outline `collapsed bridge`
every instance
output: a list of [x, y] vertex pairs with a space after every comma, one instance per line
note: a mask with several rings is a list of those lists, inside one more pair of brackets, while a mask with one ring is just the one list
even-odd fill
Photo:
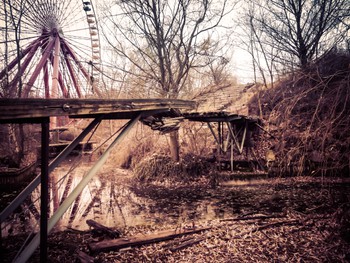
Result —
[[[159, 99], [107, 100], [98, 99], [0, 99], [0, 124], [17, 123], [35, 123], [41, 125], [41, 172], [13, 201], [10, 205], [0, 213], [0, 223], [5, 222], [9, 215], [15, 211], [34, 190], [39, 184], [41, 190], [40, 201], [40, 230], [18, 255], [14, 262], [21, 262], [26, 261], [40, 244], [41, 261], [45, 262], [47, 258], [47, 238], [48, 234], [95, 174], [100, 170], [108, 158], [112, 148], [116, 146], [139, 120], [157, 130], [168, 132], [177, 130], [181, 121], [185, 120], [207, 123], [218, 146], [218, 152], [230, 152], [231, 169], [233, 169], [234, 149], [242, 153], [245, 146], [250, 146], [251, 135], [260, 124], [259, 120], [242, 115], [223, 113], [189, 113], [195, 106], [195, 102], [183, 100]], [[48, 218], [49, 188], [49, 175], [88, 134], [96, 128], [102, 120], [122, 120], [130, 120], [119, 132], [116, 138], [102, 154], [85, 176], [60, 205], [50, 218]], [[49, 137], [51, 120], [58, 117], [66, 117], [74, 119], [91, 119], [90, 124], [53, 160], [49, 164], [49, 148], [50, 142]]]

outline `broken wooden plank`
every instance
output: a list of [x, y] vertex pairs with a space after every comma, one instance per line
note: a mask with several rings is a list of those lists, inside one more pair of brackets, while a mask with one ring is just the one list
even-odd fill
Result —
[[292, 219], [294, 220], [280, 221], [276, 222], [260, 226], [257, 227], [249, 231], [244, 232], [237, 235], [233, 237], [234, 239], [239, 238], [241, 238], [246, 235], [249, 235], [256, 232], [264, 230], [268, 228], [284, 226], [296, 225], [301, 223], [301, 221], [297, 219]]
[[283, 214], [280, 214], [276, 215], [259, 215], [255, 216], [243, 217], [230, 218], [220, 219], [220, 222], [232, 221], [236, 221], [253, 220], [261, 220], [268, 219], [279, 218], [283, 218], [287, 215]]
[[252, 233], [260, 231], [268, 228], [277, 227], [285, 225], [291, 225], [300, 224], [300, 220], [296, 219], [293, 220], [281, 221], [268, 224], [260, 226], [257, 227], [251, 230]]
[[162, 248], [167, 248], [174, 247], [180, 245], [180, 244], [190, 240], [193, 240], [193, 237], [187, 237], [185, 238], [176, 240], [167, 242], [167, 243], [162, 246]]
[[186, 240], [188, 241], [183, 242], [177, 246], [176, 246], [172, 248], [170, 248], [171, 253], [176, 251], [190, 246], [201, 242], [202, 240], [203, 242], [206, 238], [205, 237], [201, 237], [201, 238]]
[[133, 246], [139, 246], [147, 244], [159, 242], [176, 238], [185, 235], [193, 234], [201, 232], [211, 228], [197, 228], [195, 229], [178, 231], [172, 230], [163, 231], [155, 233], [147, 234], [139, 234], [131, 237], [125, 238], [121, 238], [110, 240], [106, 240], [94, 243], [89, 243], [89, 249], [93, 252], [98, 252], [103, 251], [114, 250], [126, 247]]
[[78, 256], [77, 257], [80, 261], [82, 263], [92, 263], [94, 262], [94, 258], [90, 256], [84, 252], [79, 250], [78, 252]]
[[116, 230], [114, 230], [99, 223], [91, 219], [89, 219], [85, 221], [89, 226], [93, 228], [99, 232], [103, 233], [107, 235], [112, 238], [116, 238], [120, 237], [121, 234], [120, 231]]

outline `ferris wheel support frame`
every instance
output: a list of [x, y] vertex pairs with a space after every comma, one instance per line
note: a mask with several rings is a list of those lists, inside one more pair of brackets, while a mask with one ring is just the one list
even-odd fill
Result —
[[[64, 83], [63, 78], [61, 72], [58, 71], [57, 78], [54, 80], [58, 81], [59, 86], [61, 89], [63, 97], [67, 98], [68, 96], [68, 91]], [[58, 94], [58, 89], [57, 87], [55, 92], [53, 88], [52, 88], [53, 86], [51, 84], [51, 92], [48, 98], [57, 98], [59, 97], [54, 95], [57, 94]], [[53, 68], [54, 66], [54, 59], [51, 55], [50, 57], [50, 61]], [[52, 78], [53, 80], [53, 77]]]
[[6, 75], [7, 71], [11, 71], [17, 64], [19, 60], [20, 60], [28, 54], [31, 50], [34, 44], [35, 45], [36, 43], [40, 43], [42, 37], [38, 37], [40, 38], [36, 39], [29, 44], [21, 53], [20, 57], [18, 57], [12, 60], [0, 73], [0, 79], [1, 79]]
[[[42, 37], [40, 37], [28, 45], [23, 52], [21, 58], [26, 58], [22, 64], [21, 71], [16, 73], [15, 77], [13, 79], [9, 84], [9, 95], [14, 96], [16, 86], [22, 73], [26, 70], [33, 58], [35, 53], [39, 47], [46, 47], [42, 53], [42, 56], [39, 62], [35, 68], [29, 80], [25, 85], [21, 97], [28, 97], [31, 89], [40, 73], [42, 69], [44, 73], [45, 98], [53, 97], [57, 97], [58, 91], [58, 83], [61, 88], [64, 97], [68, 96], [68, 92], [64, 84], [63, 78], [58, 66], [60, 58], [59, 55], [62, 49], [68, 56], [64, 57], [68, 69], [73, 82], [74, 87], [79, 97], [81, 97], [82, 93], [75, 74], [73, 68], [70, 58], [72, 59], [86, 79], [90, 78], [89, 74], [65, 39], [60, 38], [59, 34], [57, 34], [49, 40], [49, 43], [42, 43]], [[47, 79], [48, 77], [47, 60], [50, 60], [53, 66], [52, 87], [52, 93], [54, 94], [49, 95], [48, 87], [49, 83]], [[20, 58], [14, 58], [7, 68], [8, 71], [14, 68]], [[6, 68], [0, 72], [0, 78], [5, 76], [6, 73]], [[94, 90], [98, 96], [101, 96], [100, 91], [96, 88]], [[50, 57], [52, 49], [55, 52], [54, 58]]]
[[[92, 77], [92, 74], [91, 77], [85, 68], [84, 68], [82, 64], [77, 57], [75, 53], [72, 49], [68, 44], [65, 39], [62, 39], [62, 44], [64, 45], [65, 49], [70, 56], [71, 56], [73, 60], [78, 66], [81, 71], [85, 77], [86, 78], [88, 79]], [[102, 95], [98, 88], [96, 88], [92, 85], [93, 88], [95, 93], [100, 97], [102, 97]]]
[[51, 53], [50, 53], [55, 43], [55, 38], [51, 38], [45, 49], [39, 62], [34, 70], [32, 75], [27, 83], [24, 88], [22, 97], [28, 97], [30, 90], [34, 84], [39, 74], [41, 69], [42, 69], [49, 57]]
[[[6, 63], [5, 68], [0, 71], [0, 79], [5, 81], [6, 89], [3, 96], [16, 97], [28, 97], [42, 69], [44, 92], [45, 98], [58, 97], [58, 86], [61, 87], [63, 97], [69, 96], [69, 92], [65, 86], [66, 79], [63, 78], [59, 64], [63, 62], [69, 73], [69, 78], [75, 90], [74, 94], [79, 97], [83, 96], [81, 84], [86, 83], [91, 85], [91, 91], [99, 97], [102, 97], [98, 84], [100, 80], [101, 63], [100, 58], [101, 58], [100, 43], [97, 19], [95, 13], [94, 7], [91, 1], [82, 1], [83, 7], [87, 21], [90, 37], [91, 59], [86, 63], [91, 66], [91, 73], [87, 69], [82, 63], [67, 41], [63, 36], [59, 27], [54, 28], [49, 30], [43, 29], [42, 34], [36, 39], [28, 44], [10, 63]], [[21, 79], [28, 70], [28, 66], [38, 58], [38, 62], [34, 70], [28, 74], [28, 79], [18, 91], [18, 84]], [[55, 53], [53, 61], [52, 71], [49, 71], [49, 64], [44, 60], [51, 59], [51, 55], [48, 54], [50, 51]], [[12, 79], [5, 80], [5, 76], [12, 70]], [[41, 47], [41, 58], [39, 58], [35, 55]], [[13, 72], [16, 65], [18, 65], [18, 72]], [[48, 78], [49, 72], [53, 72], [53, 76]], [[80, 73], [84, 80], [81, 82], [80, 77]], [[48, 86], [51, 85], [51, 93]], [[23, 58], [23, 63], [19, 63]], [[52, 41], [55, 42], [54, 47]]]
[[[61, 48], [59, 36], [57, 34], [55, 41], [54, 53], [53, 64], [52, 86], [51, 89], [51, 96], [54, 98], [58, 98], [58, 84], [59, 70], [60, 52]], [[51, 56], [50, 59], [52, 62]]]
[[[40, 45], [40, 41], [42, 41], [38, 39], [32, 43], [26, 50], [28, 50], [22, 58], [27, 55], [27, 56], [24, 61], [21, 65], [21, 67], [20, 71], [17, 72], [13, 80], [10, 82], [8, 88], [10, 97], [15, 96], [16, 88], [17, 83], [18, 83], [23, 71], [24, 73], [29, 64], [35, 53], [35, 52]], [[18, 65], [17, 64], [19, 60], [17, 59], [14, 60], [10, 63], [16, 65]], [[12, 68], [8, 69], [11, 70], [11, 69]]]
[[48, 64], [47, 60], [46, 62], [43, 69], [44, 77], [44, 84], [45, 94], [45, 98], [49, 98], [50, 96], [49, 80], [48, 67], [47, 62]]

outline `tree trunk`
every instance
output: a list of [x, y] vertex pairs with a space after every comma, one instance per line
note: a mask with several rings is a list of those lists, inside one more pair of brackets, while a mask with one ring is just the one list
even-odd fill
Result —
[[174, 131], [170, 133], [170, 149], [171, 157], [173, 161], [178, 162], [180, 158], [179, 157], [179, 135], [178, 131]]
[[20, 168], [21, 162], [24, 156], [24, 132], [23, 125], [8, 124], [2, 126], [0, 130], [0, 137], [1, 135], [0, 143], [2, 146], [0, 153], [0, 161], [5, 163], [2, 164], [11, 168]]

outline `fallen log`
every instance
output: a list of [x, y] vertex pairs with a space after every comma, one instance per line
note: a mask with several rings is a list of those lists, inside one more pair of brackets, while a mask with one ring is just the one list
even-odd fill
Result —
[[90, 251], [95, 252], [114, 250], [126, 247], [137, 246], [159, 242], [168, 240], [185, 235], [193, 234], [201, 232], [211, 228], [198, 228], [191, 230], [179, 230], [181, 231], [171, 230], [163, 231], [155, 233], [147, 234], [139, 234], [131, 237], [125, 238], [121, 238], [110, 240], [106, 240], [94, 243], [90, 243], [89, 246]]
[[99, 232], [103, 233], [107, 235], [112, 238], [115, 238], [120, 237], [121, 233], [117, 230], [114, 230], [99, 223], [91, 219], [86, 220], [86, 222], [89, 226], [93, 228]]

